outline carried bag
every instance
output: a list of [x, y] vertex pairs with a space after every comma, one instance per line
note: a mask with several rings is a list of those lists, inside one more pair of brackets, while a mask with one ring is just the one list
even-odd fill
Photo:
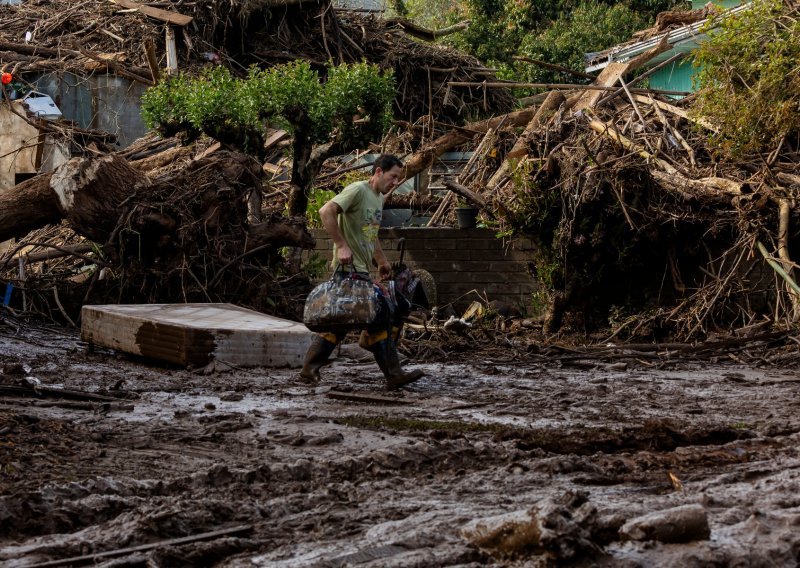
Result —
[[364, 278], [351, 270], [348, 274], [337, 270], [331, 279], [316, 286], [307, 297], [304, 308], [303, 323], [312, 331], [330, 332], [345, 331], [367, 327], [377, 320], [380, 311], [378, 291], [372, 281]]

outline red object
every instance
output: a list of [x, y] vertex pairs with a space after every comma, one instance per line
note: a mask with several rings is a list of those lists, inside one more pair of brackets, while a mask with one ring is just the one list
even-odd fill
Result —
[[3, 85], [7, 85], [11, 83], [13, 79], [12, 73], [8, 73], [4, 72], [1, 77], [1, 81]]

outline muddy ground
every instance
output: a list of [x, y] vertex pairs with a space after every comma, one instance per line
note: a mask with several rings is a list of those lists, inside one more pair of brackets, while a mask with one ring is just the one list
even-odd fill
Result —
[[[69, 565], [64, 559], [85, 555], [72, 565], [129, 566], [531, 566], [570, 563], [581, 566], [795, 566], [800, 556], [800, 373], [796, 369], [752, 368], [731, 364], [683, 361], [572, 366], [489, 359], [478, 352], [444, 363], [421, 364], [428, 376], [402, 393], [384, 393], [378, 369], [356, 346], [347, 347], [326, 371], [323, 385], [314, 389], [298, 383], [295, 370], [252, 369], [210, 374], [171, 369], [104, 350], [89, 351], [73, 332], [0, 321], [0, 386], [23, 385], [32, 381], [116, 398], [112, 403], [69, 399], [44, 392], [32, 397], [8, 387], [0, 393], [0, 566]], [[346, 399], [362, 396], [388, 397], [366, 402]], [[200, 540], [175, 540], [209, 533]], [[675, 521], [687, 510], [695, 517]]]

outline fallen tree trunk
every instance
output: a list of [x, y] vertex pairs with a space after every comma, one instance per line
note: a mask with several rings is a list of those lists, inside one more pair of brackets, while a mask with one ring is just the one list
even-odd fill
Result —
[[[191, 216], [172, 211], [163, 205], [156, 207], [147, 206], [147, 195], [140, 193], [144, 189], [173, 199], [176, 204], [182, 203], [181, 195], [195, 195], [199, 178], [210, 177], [216, 181], [207, 186], [194, 213], [200, 217], [207, 231], [220, 229], [223, 202], [219, 198], [229, 185], [239, 185], [260, 191], [258, 168], [247, 163], [247, 159], [224, 153], [192, 162], [185, 170], [153, 186], [146, 175], [116, 153], [98, 157], [81, 157], [72, 159], [52, 172], [36, 176], [15, 186], [0, 197], [0, 241], [23, 237], [30, 231], [65, 220], [79, 234], [97, 243], [105, 243], [118, 227], [122, 206], [129, 202], [131, 211], [138, 207], [128, 220], [132, 228], [145, 232], [138, 238], [147, 240], [147, 231], [157, 230], [162, 240], [166, 233], [176, 233], [181, 230], [182, 221], [193, 222]], [[303, 226], [290, 219], [274, 218], [268, 223], [247, 228], [254, 241], [249, 246], [259, 246], [273, 240], [280, 246], [313, 247], [313, 240]], [[141, 198], [133, 204], [131, 198], [138, 194]]]
[[151, 184], [146, 176], [132, 167], [122, 157], [112, 154], [98, 158], [74, 158], [51, 173], [38, 175], [15, 186], [0, 197], [0, 241], [21, 237], [32, 230], [67, 219], [76, 231], [93, 240], [101, 240], [110, 234], [117, 220], [116, 210], [121, 203], [140, 188]]

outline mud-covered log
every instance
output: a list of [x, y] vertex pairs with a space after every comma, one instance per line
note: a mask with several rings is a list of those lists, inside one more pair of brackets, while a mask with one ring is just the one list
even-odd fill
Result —
[[655, 540], [667, 543], [682, 543], [708, 539], [710, 535], [707, 513], [702, 505], [696, 504], [691, 504], [660, 511], [656, 511], [628, 521], [619, 530], [620, 536], [625, 540], [641, 541], [646, 540]]

